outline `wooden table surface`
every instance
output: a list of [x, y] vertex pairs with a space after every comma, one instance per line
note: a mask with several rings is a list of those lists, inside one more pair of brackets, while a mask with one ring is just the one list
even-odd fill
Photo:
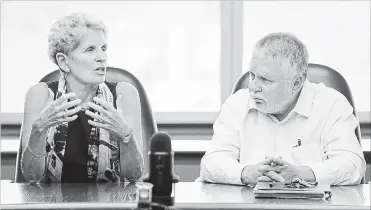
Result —
[[[346, 186], [332, 187], [332, 198], [328, 200], [284, 199], [262, 199], [254, 198], [251, 187], [215, 184], [196, 182], [180, 182], [175, 185], [175, 204], [174, 209], [304, 209], [370, 209], [370, 184], [351, 186]], [[1, 180], [1, 204], [0, 209], [135, 209], [136, 205], [135, 198], [135, 184], [124, 183], [114, 184], [36, 184], [32, 185], [24, 183], [11, 183], [6, 180]]]

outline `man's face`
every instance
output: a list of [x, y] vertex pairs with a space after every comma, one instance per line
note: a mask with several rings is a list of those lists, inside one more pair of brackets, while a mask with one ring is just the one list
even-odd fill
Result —
[[256, 104], [257, 109], [267, 114], [287, 114], [290, 108], [291, 103], [294, 97], [293, 92], [294, 76], [292, 72], [288, 71], [284, 71], [281, 64], [283, 60], [279, 57], [274, 57], [265, 55], [261, 53], [255, 53], [251, 65], [249, 79], [249, 89], [250, 93]]

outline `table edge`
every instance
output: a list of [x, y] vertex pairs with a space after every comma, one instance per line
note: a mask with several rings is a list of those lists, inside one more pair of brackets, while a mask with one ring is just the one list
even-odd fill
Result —
[[[344, 205], [323, 205], [315, 204], [311, 205], [305, 204], [264, 204], [242, 203], [182, 203], [180, 202], [175, 204], [174, 208], [203, 209], [291, 209], [289, 210], [298, 209], [327, 209], [325, 210], [334, 209], [370, 209], [370, 206]], [[78, 202], [71, 202], [67, 203], [38, 203], [16, 204], [1, 204], [0, 207], [2, 209], [102, 209], [133, 208], [137, 208], [137, 203], [134, 202], [130, 203], [109, 203], [105, 202], [101, 203], [97, 202], [84, 203]]]

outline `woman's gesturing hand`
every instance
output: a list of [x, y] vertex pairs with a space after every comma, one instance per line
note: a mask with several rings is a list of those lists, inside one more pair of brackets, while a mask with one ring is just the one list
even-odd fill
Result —
[[63, 122], [69, 122], [77, 119], [76, 113], [81, 110], [81, 99], [74, 99], [76, 96], [76, 94], [72, 92], [63, 95], [54, 101], [53, 100], [53, 93], [49, 88], [49, 100], [37, 119], [35, 120], [34, 125], [38, 130], [43, 130], [50, 128], [50, 127]]
[[98, 121], [88, 120], [89, 125], [90, 124], [96, 127], [105, 129], [110, 132], [114, 134], [118, 137], [123, 138], [129, 133], [129, 127], [126, 122], [122, 113], [121, 113], [110, 104], [103, 100], [97, 97], [92, 98], [97, 104], [91, 103], [93, 102], [88, 102], [88, 106], [96, 111], [100, 113], [100, 114], [87, 110], [85, 112], [86, 114], [94, 119]]

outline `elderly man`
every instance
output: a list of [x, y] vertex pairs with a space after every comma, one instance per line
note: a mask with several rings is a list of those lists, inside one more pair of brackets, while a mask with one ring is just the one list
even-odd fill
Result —
[[260, 181], [273, 181], [288, 182], [295, 178], [301, 178], [307, 181], [316, 181], [336, 185], [351, 185], [360, 183], [365, 171], [366, 166], [363, 152], [355, 134], [355, 129], [359, 123], [353, 113], [352, 107], [344, 96], [335, 90], [327, 87], [323, 84], [316, 84], [309, 82], [306, 78], [308, 63], [308, 53], [304, 44], [293, 35], [284, 33], [274, 33], [268, 35], [257, 42], [250, 64], [249, 74], [249, 88], [240, 90], [226, 100], [217, 119], [214, 124], [214, 133], [210, 147], [201, 161], [201, 180], [217, 183], [247, 185], [253, 185]]

